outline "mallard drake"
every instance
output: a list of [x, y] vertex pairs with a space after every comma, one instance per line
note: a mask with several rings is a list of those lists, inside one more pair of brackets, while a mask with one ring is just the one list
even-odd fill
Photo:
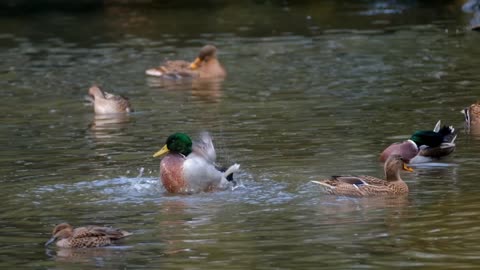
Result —
[[102, 90], [97, 86], [95, 85], [91, 87], [90, 86], [87, 98], [93, 105], [95, 114], [109, 114], [124, 113], [133, 112], [133, 110], [128, 99], [128, 98], [111, 94]]
[[216, 54], [217, 50], [215, 46], [211, 45], [205, 45], [200, 51], [195, 60], [191, 63], [183, 60], [167, 61], [162, 66], [145, 70], [147, 75], [172, 79], [193, 78], [214, 78], [225, 77], [227, 73], [218, 60]]
[[159, 157], [168, 154], [161, 160], [160, 167], [160, 178], [166, 190], [171, 193], [181, 193], [188, 194], [202, 192], [207, 192], [217, 190], [223, 190], [228, 188], [230, 181], [234, 186], [233, 173], [239, 170], [240, 164], [234, 164], [224, 171], [215, 165], [216, 155], [211, 136], [205, 132], [201, 134], [199, 141], [193, 144], [189, 136], [183, 133], [176, 133], [169, 136], [164, 147], [153, 155], [153, 157]]
[[476, 126], [480, 124], [480, 103], [478, 102], [473, 104], [472, 104], [461, 111], [464, 114], [465, 120], [467, 127]]
[[387, 160], [384, 166], [385, 175], [385, 179], [382, 179], [370, 176], [332, 176], [332, 178], [318, 181], [311, 181], [314, 183], [321, 185], [325, 193], [335, 195], [339, 195], [355, 197], [384, 196], [389, 195], [399, 195], [408, 194], [409, 190], [407, 185], [400, 176], [400, 171], [403, 170], [411, 172], [414, 170], [407, 166], [403, 158], [399, 155], [392, 155]]
[[45, 243], [45, 247], [56, 241], [56, 246], [63, 248], [82, 248], [99, 247], [111, 245], [114, 241], [132, 235], [129, 232], [109, 227], [92, 226], [80, 227], [74, 229], [70, 224], [66, 223], [60, 223], [62, 224], [56, 225], [52, 233], [53, 236]]
[[380, 156], [380, 161], [385, 162], [389, 156], [397, 154], [402, 156], [407, 163], [414, 163], [429, 162], [434, 158], [438, 158], [451, 154], [455, 149], [455, 142], [456, 136], [454, 128], [451, 126], [444, 126], [440, 129], [441, 121], [438, 121], [433, 131], [431, 130], [417, 131], [411, 136], [409, 140], [392, 144], [383, 151]]

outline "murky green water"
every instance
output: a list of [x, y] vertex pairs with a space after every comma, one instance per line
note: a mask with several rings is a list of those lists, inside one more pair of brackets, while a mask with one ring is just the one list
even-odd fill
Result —
[[[443, 269], [478, 268], [480, 261], [479, 158], [480, 138], [464, 133], [460, 109], [480, 98], [480, 34], [465, 30], [471, 15], [461, 13], [461, 2], [379, 1], [315, 1], [292, 4], [259, 2], [245, 4], [227, 3], [193, 8], [134, 6], [127, 7], [111, 6], [81, 13], [61, 12], [40, 12], [0, 17], [0, 77], [1, 135], [0, 196], [2, 200], [0, 216], [0, 269], [160, 269], [369, 269], [400, 268]], [[348, 199], [321, 195], [309, 181], [341, 173], [382, 175], [382, 167], [377, 161], [379, 152], [390, 143], [407, 138], [414, 130], [432, 128], [439, 118], [459, 129], [456, 153], [438, 163], [420, 167], [404, 177], [412, 190], [407, 200]], [[213, 134], [221, 163], [241, 163], [242, 171], [236, 176], [246, 187], [230, 191], [184, 196], [167, 195], [158, 180], [159, 160], [150, 157], [172, 132], [181, 131], [194, 135], [206, 129]], [[168, 83], [145, 77], [144, 70], [168, 59], [193, 59], [201, 45], [214, 42], [220, 50], [219, 57], [229, 72], [228, 78], [222, 82]], [[68, 222], [75, 225], [111, 225], [131, 231], [135, 234], [115, 247], [89, 250], [61, 250], [43, 247], [55, 223]], [[129, 96], [137, 112], [120, 119], [95, 118], [90, 107], [85, 106], [83, 98], [92, 83], [98, 83], [115, 92]]]

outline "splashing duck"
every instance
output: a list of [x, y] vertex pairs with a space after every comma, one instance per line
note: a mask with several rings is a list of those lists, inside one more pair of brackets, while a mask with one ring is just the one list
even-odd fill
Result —
[[233, 173], [239, 170], [240, 164], [235, 164], [224, 170], [220, 169], [215, 163], [216, 157], [216, 152], [210, 135], [206, 132], [202, 133], [198, 142], [193, 143], [189, 136], [183, 133], [176, 133], [169, 136], [164, 147], [153, 155], [153, 157], [159, 157], [165, 155], [161, 161], [160, 166], [160, 178], [166, 190], [171, 193], [178, 193], [189, 194], [201, 192], [208, 192], [218, 190], [225, 190], [232, 184], [236, 184], [233, 178]]

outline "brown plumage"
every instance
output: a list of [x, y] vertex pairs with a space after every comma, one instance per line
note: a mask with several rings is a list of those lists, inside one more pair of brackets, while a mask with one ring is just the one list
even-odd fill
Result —
[[172, 79], [193, 78], [218, 78], [225, 77], [227, 73], [218, 60], [216, 54], [217, 48], [212, 45], [205, 45], [200, 51], [196, 59], [191, 63], [181, 60], [169, 61], [165, 62], [162, 66], [145, 70], [147, 75]]
[[98, 86], [95, 85], [89, 88], [89, 99], [92, 103], [94, 107], [95, 114], [108, 114], [123, 113], [134, 112], [129, 101], [126, 97], [111, 94], [100, 89]]
[[111, 245], [114, 241], [131, 235], [129, 232], [109, 227], [92, 226], [80, 227], [74, 229], [70, 224], [62, 223], [54, 227], [52, 234], [53, 236], [46, 242], [46, 246], [56, 241], [56, 246], [64, 248], [82, 248], [99, 247]]
[[325, 193], [335, 195], [339, 195], [355, 197], [382, 196], [393, 195], [401, 195], [408, 194], [409, 190], [407, 184], [400, 178], [400, 170], [413, 171], [410, 167], [408, 167], [400, 155], [393, 155], [389, 157], [384, 166], [385, 175], [385, 179], [382, 179], [370, 176], [333, 176], [332, 178], [318, 181], [311, 181], [314, 183], [321, 185]]
[[[480, 130], [480, 101], [477, 101], [477, 103], [472, 104], [461, 111], [464, 114], [465, 118], [465, 123], [467, 127], [467, 129], [476, 131]], [[479, 133], [477, 132], [476, 132], [474, 133]]]

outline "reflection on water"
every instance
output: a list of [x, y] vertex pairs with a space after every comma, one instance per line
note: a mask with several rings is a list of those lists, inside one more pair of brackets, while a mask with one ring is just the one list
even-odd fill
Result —
[[224, 79], [204, 79], [200, 78], [186, 79], [168, 79], [153, 77], [147, 77], [147, 85], [153, 89], [164, 89], [168, 91], [184, 91], [191, 94], [191, 96], [198, 99], [203, 101], [216, 103], [220, 102], [223, 94], [222, 86]]
[[[0, 194], [3, 198], [0, 219], [0, 268], [83, 269], [96, 267], [110, 269], [131, 268], [204, 269], [217, 268], [250, 269], [384, 268], [393, 266], [441, 269], [476, 268], [479, 257], [477, 186], [479, 141], [475, 131], [462, 129], [463, 117], [457, 112], [478, 99], [479, 35], [465, 29], [472, 15], [461, 11], [462, 1], [264, 1], [212, 3], [208, 1], [189, 8], [165, 7], [157, 3], [131, 6], [107, 5], [82, 12], [43, 11], [0, 17], [0, 104], [4, 110], [1, 129]], [[439, 119], [459, 129], [456, 151], [443, 160], [418, 166], [404, 178], [412, 191], [407, 198], [356, 199], [323, 195], [310, 182], [343, 172], [366, 175], [383, 175], [383, 168], [378, 162], [379, 153], [392, 142], [407, 139], [413, 130], [422, 130]], [[159, 181], [159, 160], [151, 157], [170, 133], [181, 131], [193, 135], [204, 130], [211, 132], [221, 164], [240, 163], [242, 169], [235, 177], [244, 185], [234, 190], [188, 196], [167, 194]], [[144, 69], [157, 65], [159, 59], [194, 59], [199, 47], [212, 42], [220, 49], [221, 59], [230, 75], [223, 81], [186, 80], [178, 81], [145, 77]], [[54, 223], [115, 225], [135, 234], [111, 248], [90, 250], [44, 249]], [[86, 88], [98, 81], [129, 96], [138, 112], [115, 116], [96, 116], [81, 103]]]
[[69, 263], [64, 266], [68, 266], [70, 264], [77, 264], [84, 265], [83, 268], [89, 265], [93, 265], [97, 267], [103, 267], [108, 266], [109, 262], [106, 262], [104, 258], [115, 258], [115, 260], [123, 260], [128, 252], [128, 247], [124, 248], [120, 248], [116, 247], [114, 248], [108, 247], [106, 248], [81, 248], [77, 249], [65, 248], [60, 248], [55, 251], [47, 248], [47, 252], [46, 252], [49, 257], [53, 257], [56, 262], [61, 263]]
[[89, 129], [91, 130], [93, 137], [99, 141], [104, 140], [102, 141], [106, 142], [117, 134], [118, 135], [122, 133], [122, 129], [127, 128], [130, 120], [130, 114], [120, 113], [118, 114], [112, 114], [94, 115], [93, 122], [89, 125]]

